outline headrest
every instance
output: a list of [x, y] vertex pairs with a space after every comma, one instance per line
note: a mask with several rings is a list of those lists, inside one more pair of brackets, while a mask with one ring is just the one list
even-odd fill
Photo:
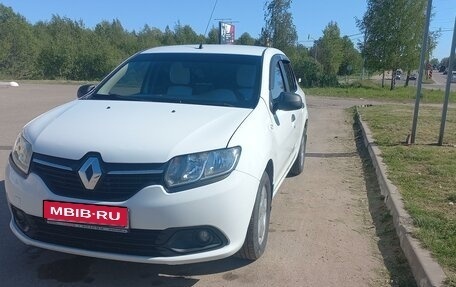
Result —
[[189, 69], [184, 67], [181, 62], [176, 62], [171, 65], [170, 70], [170, 79], [173, 84], [182, 85], [186, 85], [190, 83], [190, 73]]
[[254, 86], [255, 78], [256, 74], [256, 70], [254, 65], [243, 65], [238, 68], [236, 77], [238, 86], [245, 88], [250, 88]]

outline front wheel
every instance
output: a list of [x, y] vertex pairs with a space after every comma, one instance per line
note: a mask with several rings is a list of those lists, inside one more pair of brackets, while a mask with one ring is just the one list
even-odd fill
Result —
[[268, 237], [269, 225], [271, 206], [271, 185], [269, 176], [265, 171], [260, 182], [253, 210], [247, 232], [246, 238], [242, 247], [238, 254], [239, 257], [250, 260], [256, 260], [261, 257], [265, 250]]

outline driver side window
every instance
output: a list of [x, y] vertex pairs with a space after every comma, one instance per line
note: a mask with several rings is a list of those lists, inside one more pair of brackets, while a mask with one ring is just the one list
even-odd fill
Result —
[[271, 94], [272, 100], [273, 100], [277, 99], [280, 95], [281, 93], [285, 91], [285, 87], [283, 78], [279, 63], [278, 61], [275, 65], [273, 75], [273, 79], [272, 83], [273, 85], [271, 90]]

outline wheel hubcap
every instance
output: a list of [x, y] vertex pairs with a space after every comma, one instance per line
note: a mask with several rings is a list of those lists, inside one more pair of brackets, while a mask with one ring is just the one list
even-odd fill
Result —
[[258, 213], [258, 242], [261, 246], [265, 238], [266, 232], [267, 225], [266, 227], [267, 221], [267, 193], [265, 185], [261, 190], [260, 197], [260, 201]]

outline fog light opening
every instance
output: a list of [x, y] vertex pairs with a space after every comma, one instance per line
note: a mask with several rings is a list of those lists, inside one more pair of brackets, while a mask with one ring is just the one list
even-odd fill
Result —
[[169, 240], [167, 244], [168, 248], [173, 251], [178, 253], [185, 254], [193, 253], [211, 250], [219, 248], [228, 243], [227, 242], [226, 238], [219, 232], [215, 229], [210, 227], [201, 227], [199, 228], [188, 228], [184, 229], [176, 230]]
[[212, 234], [206, 230], [200, 230], [197, 235], [197, 238], [200, 243], [204, 245], [210, 244], [212, 242], [213, 238]]
[[30, 229], [30, 227], [28, 223], [27, 224], [26, 216], [24, 212], [20, 210], [14, 209], [14, 219], [17, 226], [24, 232], [28, 232]]

